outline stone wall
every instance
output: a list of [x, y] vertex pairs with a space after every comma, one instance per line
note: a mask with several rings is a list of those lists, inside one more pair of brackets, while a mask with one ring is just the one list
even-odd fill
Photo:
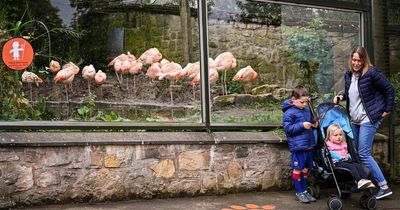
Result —
[[[195, 132], [133, 132], [125, 133], [121, 132], [75, 133], [0, 133], [0, 209], [18, 206], [76, 202], [101, 202], [114, 200], [143, 199], [188, 196], [195, 196], [209, 194], [221, 194], [250, 191], [259, 191], [272, 189], [291, 190], [290, 153], [287, 148], [286, 141], [272, 132], [215, 132], [211, 133]], [[377, 135], [373, 152], [384, 172], [388, 175], [388, 137]]]
[[[134, 143], [126, 141], [122, 143], [110, 142], [95, 143], [82, 140], [82, 144], [78, 143], [60, 143], [43, 140], [36, 140], [28, 134], [22, 137], [27, 140], [18, 141], [19, 137], [12, 137], [1, 135], [2, 143], [6, 140], [14, 143], [23, 141], [25, 144], [13, 144], [0, 148], [0, 208], [27, 205], [38, 205], [48, 203], [87, 202], [95, 202], [144, 198], [188, 196], [207, 194], [219, 194], [270, 189], [271, 188], [288, 190], [290, 186], [290, 155], [285, 142], [268, 144], [262, 141], [258, 143], [249, 140], [238, 143], [226, 142], [220, 137], [219, 143], [213, 140], [207, 143], [198, 139], [182, 143], [170, 142], [175, 139], [169, 139], [170, 144], [164, 144], [155, 142], [142, 144], [138, 141]], [[92, 139], [89, 134], [83, 134], [87, 138]], [[109, 138], [108, 134], [103, 134], [105, 138]], [[47, 138], [51, 138], [55, 135], [50, 134]], [[190, 134], [183, 134], [190, 138]]]

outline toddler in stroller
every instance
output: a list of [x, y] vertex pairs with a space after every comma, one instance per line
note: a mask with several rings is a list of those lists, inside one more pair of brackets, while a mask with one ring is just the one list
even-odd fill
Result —
[[[360, 198], [360, 204], [363, 208], [370, 209], [376, 208], [376, 199], [372, 194], [371, 188], [375, 185], [368, 179], [370, 171], [361, 164], [355, 149], [352, 144], [353, 134], [348, 114], [346, 110], [343, 106], [330, 103], [323, 103], [318, 106], [315, 113], [311, 99], [310, 104], [313, 116], [319, 120], [319, 129], [317, 129], [317, 146], [314, 157], [314, 163], [317, 170], [313, 171], [312, 182], [311, 186], [306, 189], [314, 197], [319, 198], [320, 194], [320, 188], [317, 184], [334, 184], [338, 192], [330, 196], [327, 203], [330, 210], [339, 210], [343, 208], [343, 204], [341, 199], [349, 198], [352, 192], [362, 192], [363, 194]], [[334, 144], [335, 138], [339, 138], [340, 135], [341, 144]]]
[[339, 125], [335, 124], [331, 124], [327, 129], [326, 142], [327, 149], [329, 150], [333, 164], [338, 167], [350, 170], [351, 175], [353, 176], [357, 184], [357, 189], [362, 189], [375, 187], [375, 185], [368, 179], [368, 175], [365, 169], [361, 164], [353, 162], [351, 156], [348, 152], [348, 147], [346, 142], [344, 133], [342, 129]]

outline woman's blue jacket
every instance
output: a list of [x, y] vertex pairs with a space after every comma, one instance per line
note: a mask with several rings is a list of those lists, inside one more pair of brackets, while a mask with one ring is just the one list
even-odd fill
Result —
[[[365, 74], [361, 76], [361, 71], [358, 72], [359, 76], [358, 88], [360, 95], [362, 103], [366, 111], [366, 113], [371, 123], [374, 123], [381, 119], [383, 112], [391, 112], [394, 107], [394, 88], [385, 76], [375, 67], [371, 66]], [[349, 89], [353, 72], [349, 70], [345, 73], [345, 91], [343, 95], [345, 100], [347, 100], [346, 108], [349, 112], [349, 95]]]

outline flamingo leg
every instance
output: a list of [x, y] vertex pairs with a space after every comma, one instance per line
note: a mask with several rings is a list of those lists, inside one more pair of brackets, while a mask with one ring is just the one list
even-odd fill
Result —
[[69, 117], [69, 104], [68, 89], [67, 84], [63, 85], [65, 86], [66, 93], [66, 97], [67, 109], [67, 117]]
[[173, 106], [173, 80], [170, 80], [170, 93], [171, 103]]
[[32, 84], [30, 83], [27, 85], [29, 86], [30, 96], [30, 101], [33, 102], [32, 91]]
[[222, 74], [221, 78], [222, 76], [221, 83], [222, 94], [225, 95], [224, 92], [224, 78]]
[[89, 96], [91, 94], [90, 83], [91, 83], [89, 79], [88, 82], [88, 88]]
[[136, 79], [136, 75], [133, 75], [133, 90], [136, 95], [136, 82], [134, 81], [136, 81], [135, 77]]
[[115, 72], [117, 79], [117, 80], [119, 84], [121, 89], [122, 89], [122, 82], [120, 78], [119, 77], [118, 73], [115, 71]]
[[227, 82], [226, 78], [227, 74], [226, 76], [227, 71], [225, 69], [224, 74], [224, 81], [225, 95], [229, 95], [227, 93]]
[[195, 95], [195, 84], [192, 84], [193, 97], [193, 101], [195, 101], [196, 100]]
[[100, 86], [100, 100], [102, 100], [103, 96], [102, 86]]

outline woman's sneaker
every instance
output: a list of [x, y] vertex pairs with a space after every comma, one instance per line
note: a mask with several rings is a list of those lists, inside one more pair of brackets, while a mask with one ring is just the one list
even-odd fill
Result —
[[296, 193], [295, 196], [296, 196], [296, 200], [297, 200], [303, 203], [310, 203], [310, 201], [305, 194], [306, 193]]
[[358, 189], [364, 189], [369, 187], [372, 183], [370, 180], [366, 179], [362, 179], [358, 181], [357, 185]]
[[377, 192], [374, 194], [377, 200], [380, 199], [381, 199], [388, 196], [393, 194], [391, 190], [390, 189], [390, 188], [385, 189], [379, 188]]
[[312, 202], [316, 202], [316, 198], [311, 195], [308, 191], [305, 191], [304, 193], [309, 201]]

